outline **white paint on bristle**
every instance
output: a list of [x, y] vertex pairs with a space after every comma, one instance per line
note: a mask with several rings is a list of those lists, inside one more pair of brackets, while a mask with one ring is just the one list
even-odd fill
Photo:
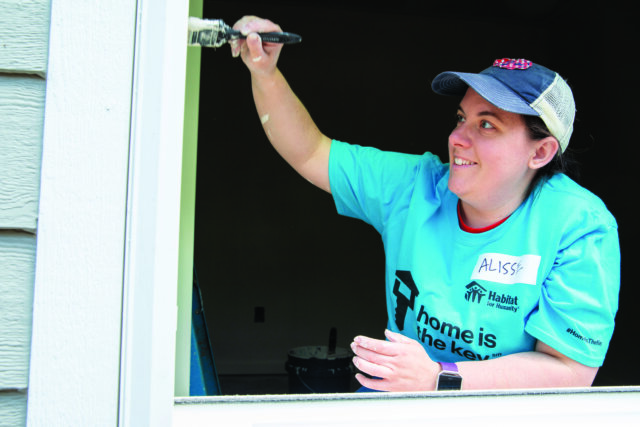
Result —
[[189, 24], [188, 26], [190, 31], [199, 31], [205, 29], [210, 29], [218, 31], [226, 25], [221, 19], [213, 20], [203, 19], [195, 17], [189, 17]]
[[204, 43], [194, 43], [197, 45], [212, 47], [219, 47], [226, 43], [226, 37], [219, 37], [220, 34], [224, 34], [228, 25], [219, 19], [215, 20], [210, 20], [193, 17], [189, 17], [188, 28], [190, 45], [192, 39], [192, 35], [204, 31], [212, 31], [209, 38], [198, 39]]

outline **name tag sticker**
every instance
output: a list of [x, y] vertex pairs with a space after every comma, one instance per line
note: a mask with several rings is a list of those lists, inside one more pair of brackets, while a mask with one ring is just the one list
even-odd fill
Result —
[[540, 255], [528, 255], [516, 256], [494, 253], [487, 253], [479, 256], [476, 265], [472, 274], [471, 279], [477, 279], [506, 284], [524, 283], [523, 284], [535, 285], [538, 271], [541, 259]]

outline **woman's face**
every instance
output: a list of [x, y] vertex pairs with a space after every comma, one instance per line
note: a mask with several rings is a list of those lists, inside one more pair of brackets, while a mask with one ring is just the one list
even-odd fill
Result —
[[457, 126], [449, 136], [450, 175], [448, 183], [449, 189], [461, 199], [464, 213], [468, 216], [475, 212], [483, 215], [488, 218], [494, 217], [496, 221], [508, 215], [516, 209], [522, 201], [527, 188], [536, 172], [529, 167], [529, 162], [535, 154], [536, 146], [530, 138], [523, 119], [520, 115], [502, 110], [494, 106], [469, 87], [459, 106]]

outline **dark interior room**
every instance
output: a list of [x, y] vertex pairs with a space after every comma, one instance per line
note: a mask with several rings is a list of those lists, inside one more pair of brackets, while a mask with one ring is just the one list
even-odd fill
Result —
[[[420, 154], [428, 150], [446, 159], [447, 138], [454, 125], [457, 100], [432, 93], [430, 82], [439, 72], [448, 70], [476, 72], [488, 67], [496, 58], [525, 58], [557, 70], [569, 83], [576, 99], [577, 113], [570, 148], [580, 165], [573, 179], [601, 197], [618, 222], [622, 258], [621, 289], [615, 332], [605, 361], [596, 378], [596, 386], [640, 385], [640, 369], [627, 357], [634, 352], [635, 301], [640, 297], [631, 280], [633, 260], [637, 255], [637, 230], [631, 227], [636, 178], [633, 168], [619, 162], [620, 158], [632, 159], [630, 138], [632, 114], [615, 114], [622, 122], [613, 122], [613, 110], [630, 113], [631, 91], [615, 88], [629, 68], [625, 58], [613, 55], [625, 41], [637, 38], [637, 26], [622, 25], [625, 11], [609, 4], [579, 2], [579, 11], [569, 1], [545, 0], [536, 2], [488, 1], [425, 2], [414, 0], [375, 3], [356, 0], [262, 1], [204, 1], [203, 17], [232, 24], [245, 15], [255, 15], [275, 21], [283, 30], [302, 35], [302, 43], [283, 47], [279, 68], [324, 135], [344, 141], [388, 150]], [[353, 337], [360, 334], [382, 338], [386, 322], [383, 248], [377, 231], [362, 222], [337, 215], [331, 196], [307, 183], [280, 158], [267, 140], [253, 102], [249, 72], [239, 58], [232, 58], [230, 48], [202, 49], [198, 146], [195, 245], [195, 266], [202, 293], [215, 362], [224, 394], [287, 393], [285, 364], [289, 350], [302, 346], [326, 345], [334, 327], [338, 348], [348, 348]], [[231, 378], [249, 379], [243, 386], [233, 386]]]

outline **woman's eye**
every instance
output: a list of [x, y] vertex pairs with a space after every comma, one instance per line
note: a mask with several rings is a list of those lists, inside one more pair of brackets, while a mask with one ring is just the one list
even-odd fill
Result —
[[457, 125], [464, 122], [465, 120], [465, 119], [460, 113], [456, 114], [456, 125]]
[[492, 124], [486, 121], [482, 121], [480, 125], [481, 128], [484, 129], [492, 129], [494, 128]]

